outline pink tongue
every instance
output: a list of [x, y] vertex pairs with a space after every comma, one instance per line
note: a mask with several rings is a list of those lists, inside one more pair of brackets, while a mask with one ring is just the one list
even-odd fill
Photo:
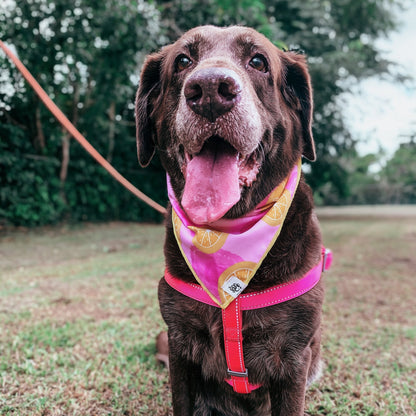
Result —
[[186, 181], [184, 191], [181, 202], [184, 209], [191, 220], [196, 224], [204, 224], [213, 222], [219, 219], [233, 206], [240, 200], [239, 172], [237, 154], [229, 148], [224, 148], [220, 150], [211, 146], [206, 145], [201, 152], [188, 163], [186, 169]]

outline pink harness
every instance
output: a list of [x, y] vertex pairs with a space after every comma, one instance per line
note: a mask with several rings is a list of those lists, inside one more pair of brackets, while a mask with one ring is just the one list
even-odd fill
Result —
[[[332, 251], [323, 248], [320, 262], [303, 277], [299, 280], [275, 286], [259, 292], [245, 294], [241, 294], [224, 309], [222, 309], [222, 315], [224, 335], [225, 354], [228, 368], [227, 372], [230, 377], [224, 381], [230, 384], [236, 393], [249, 393], [261, 386], [249, 383], [247, 370], [244, 363], [242, 340], [242, 311], [262, 308], [278, 304], [292, 299], [302, 295], [312, 289], [319, 281], [322, 272], [330, 268], [332, 261]], [[166, 269], [165, 274], [165, 281], [173, 288], [184, 295], [200, 302], [216, 307], [220, 307], [204, 290], [198, 283], [187, 283], [173, 276]]]

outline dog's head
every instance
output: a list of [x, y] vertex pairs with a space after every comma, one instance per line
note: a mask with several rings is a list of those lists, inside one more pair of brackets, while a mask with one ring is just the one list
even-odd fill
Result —
[[164, 167], [169, 174], [176, 197], [195, 224], [210, 223], [224, 216], [231, 218], [239, 217], [255, 207], [276, 186], [283, 180], [296, 162], [302, 155], [311, 160], [315, 160], [315, 149], [311, 131], [312, 115], [312, 93], [310, 79], [304, 57], [291, 52], [282, 52], [263, 36], [254, 30], [242, 27], [217, 28], [210, 25], [193, 29], [183, 35], [179, 40], [147, 58], [143, 67], [136, 102], [137, 144], [140, 165], [147, 166], [157, 148]]

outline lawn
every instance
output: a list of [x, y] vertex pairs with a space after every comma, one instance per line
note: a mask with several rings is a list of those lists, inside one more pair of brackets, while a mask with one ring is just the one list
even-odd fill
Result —
[[[163, 226], [153, 225], [113, 223], [109, 224], [8, 231], [0, 234], [0, 415], [170, 415], [170, 397], [167, 370], [155, 361], [155, 337], [164, 327], [158, 310], [157, 295], [158, 280], [163, 273]], [[326, 365], [322, 379], [309, 390], [307, 400], [307, 415], [416, 415], [416, 256], [416, 216], [396, 219], [332, 217], [321, 221], [326, 243], [336, 253], [332, 270], [325, 274], [326, 294], [324, 321], [323, 353]]]

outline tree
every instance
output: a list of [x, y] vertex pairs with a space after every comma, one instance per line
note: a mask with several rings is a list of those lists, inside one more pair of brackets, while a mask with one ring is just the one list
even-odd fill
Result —
[[371, 170], [372, 167], [377, 165], [380, 154], [368, 154], [364, 156], [357, 155], [349, 160], [350, 164], [347, 168], [348, 174], [348, 187], [349, 193], [346, 199], [341, 202], [351, 205], [364, 204], [372, 204], [383, 203], [380, 192], [379, 173]]
[[401, 203], [416, 204], [416, 144], [414, 140], [416, 136], [412, 136], [412, 140], [410, 142], [402, 144], [385, 166], [380, 173], [380, 179], [381, 187], [383, 190], [385, 202], [394, 204]]
[[[345, 126], [341, 96], [353, 84], [366, 77], [389, 72], [389, 63], [382, 59], [374, 41], [395, 28], [394, 10], [402, 3], [398, 0], [253, 0], [100, 0], [10, 0], [0, 7], [0, 38], [15, 47], [21, 58], [55, 101], [98, 150], [134, 183], [162, 203], [166, 200], [164, 173], [156, 160], [146, 172], [138, 169], [134, 152], [135, 133], [132, 107], [141, 62], [146, 54], [175, 39], [186, 30], [200, 24], [230, 25], [241, 24], [252, 26], [265, 34], [280, 47], [303, 50], [307, 55], [314, 88], [315, 114], [314, 132], [319, 160], [312, 164], [307, 178], [322, 202], [341, 203], [349, 198], [352, 186], [348, 178], [356, 156], [355, 140]], [[112, 180], [77, 146], [54, 120], [12, 66], [0, 54], [0, 216], [15, 224], [37, 224], [58, 221], [67, 216], [75, 220], [120, 218], [129, 220], [160, 218], [144, 207]]]
[[[3, 6], [1, 37], [3, 41], [15, 46], [22, 60], [76, 127], [85, 134], [99, 151], [128, 175], [136, 168], [135, 160], [129, 157], [134, 147], [134, 123], [132, 111], [137, 80], [130, 78], [137, 73], [144, 52], [158, 47], [160, 39], [159, 14], [154, 6], [143, 2], [138, 4], [133, 0], [77, 1], [17, 0], [8, 7]], [[6, 59], [0, 65], [10, 76], [3, 78], [3, 92], [9, 84], [14, 88], [13, 94], [1, 93], [0, 122], [1, 146], [4, 156], [0, 159], [2, 179], [1, 214], [15, 223], [43, 223], [58, 220], [66, 213], [75, 219], [123, 217], [122, 208], [116, 197], [120, 197], [120, 190], [78, 146], [71, 146], [70, 135], [56, 123], [32, 90], [23, 83], [21, 77]], [[38, 205], [49, 206], [49, 211], [39, 213]], [[115, 146], [116, 141], [124, 140], [130, 146]], [[132, 199], [122, 194], [121, 201]]]

